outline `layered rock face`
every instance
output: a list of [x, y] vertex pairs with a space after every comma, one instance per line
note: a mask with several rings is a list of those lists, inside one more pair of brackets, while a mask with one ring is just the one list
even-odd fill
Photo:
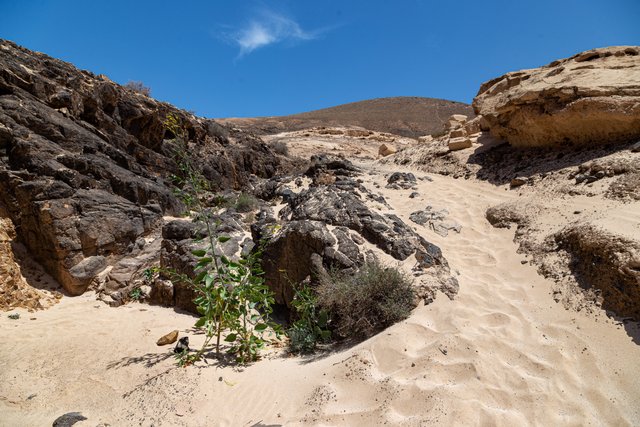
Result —
[[602, 291], [603, 307], [612, 311], [621, 316], [629, 316], [640, 320], [640, 247], [638, 243], [604, 231], [590, 225], [578, 225], [569, 227], [554, 235], [557, 244], [571, 256], [571, 262], [570, 267], [581, 286], [587, 289], [595, 288]]
[[270, 178], [278, 169], [282, 162], [259, 138], [221, 126], [212, 120], [201, 119], [112, 82], [108, 78], [77, 69], [70, 64], [22, 48], [8, 41], [0, 41], [0, 203], [5, 205], [19, 238], [39, 262], [73, 295], [83, 293], [96, 274], [145, 242], [139, 238], [159, 227], [163, 215], [180, 213], [184, 207], [173, 195], [169, 177], [177, 171], [171, 139], [175, 136], [164, 130], [163, 121], [171, 113], [184, 125], [189, 141], [188, 149], [215, 188], [241, 188], [247, 184], [251, 174]]
[[474, 111], [483, 117], [490, 128], [492, 135], [518, 147], [530, 147], [574, 145], [593, 145], [627, 141], [640, 138], [640, 47], [621, 46], [589, 50], [566, 59], [555, 61], [545, 67], [508, 73], [483, 84], [473, 102]]
[[[19, 305], [32, 309], [42, 308], [40, 301], [40, 295], [36, 290], [29, 287], [22, 276], [20, 267], [15, 258], [12, 243], [15, 238], [15, 232], [13, 225], [9, 219], [0, 215], [0, 310], [4, 310], [12, 308]], [[20, 300], [20, 304], [15, 303]]]

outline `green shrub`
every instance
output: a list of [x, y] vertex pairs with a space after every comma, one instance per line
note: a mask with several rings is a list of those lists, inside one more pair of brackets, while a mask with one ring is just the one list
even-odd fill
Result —
[[135, 287], [130, 291], [129, 296], [131, 300], [138, 301], [142, 299], [143, 297], [143, 293], [140, 287]]
[[241, 193], [236, 200], [235, 208], [238, 212], [245, 213], [250, 212], [257, 209], [259, 203], [257, 199], [253, 195], [246, 193]]
[[275, 141], [270, 144], [271, 149], [276, 153], [284, 156], [288, 156], [289, 152], [289, 150], [287, 144], [281, 141]]
[[331, 337], [331, 333], [328, 327], [328, 323], [329, 315], [327, 311], [318, 307], [316, 294], [307, 284], [302, 284], [295, 289], [295, 293], [292, 303], [297, 319], [287, 331], [289, 338], [289, 345], [290, 351], [294, 353], [309, 352], [315, 350], [318, 344], [322, 342], [327, 342]]
[[395, 268], [386, 267], [378, 263], [366, 263], [356, 274], [346, 274], [342, 272], [330, 272], [331, 280], [318, 287], [318, 305], [331, 314], [331, 327], [340, 337], [362, 339], [369, 337], [395, 323], [407, 318], [415, 305], [414, 291], [410, 279], [403, 273]]

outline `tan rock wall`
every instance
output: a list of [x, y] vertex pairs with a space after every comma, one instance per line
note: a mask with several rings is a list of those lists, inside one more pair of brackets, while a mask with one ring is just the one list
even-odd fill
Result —
[[476, 114], [482, 115], [494, 136], [507, 141], [512, 145], [522, 147], [568, 145], [594, 145], [625, 141], [640, 137], [640, 47], [620, 46], [592, 50], [534, 69], [509, 73], [483, 84], [473, 103]]

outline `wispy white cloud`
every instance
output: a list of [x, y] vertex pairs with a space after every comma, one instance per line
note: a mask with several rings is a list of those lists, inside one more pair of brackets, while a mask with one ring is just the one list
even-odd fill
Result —
[[257, 18], [250, 21], [247, 25], [231, 34], [231, 39], [240, 47], [239, 57], [246, 55], [257, 49], [273, 44], [285, 42], [296, 42], [310, 40], [317, 38], [322, 31], [307, 31], [301, 28], [301, 26], [291, 18], [269, 11], [262, 11]]

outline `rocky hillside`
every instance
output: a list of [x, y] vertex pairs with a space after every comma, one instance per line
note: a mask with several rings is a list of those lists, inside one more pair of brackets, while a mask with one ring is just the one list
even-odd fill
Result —
[[243, 129], [247, 129], [260, 134], [273, 134], [307, 129], [317, 127], [330, 127], [353, 126], [375, 131], [389, 133], [396, 135], [415, 138], [428, 134], [440, 133], [446, 120], [453, 114], [462, 114], [474, 117], [473, 109], [467, 104], [440, 99], [416, 97], [392, 97], [374, 99], [346, 104], [324, 109], [287, 116], [251, 118], [237, 118], [221, 119], [220, 121]]
[[18, 240], [71, 295], [83, 293], [96, 274], [126, 255], [135, 255], [145, 244], [145, 237], [161, 226], [163, 215], [179, 215], [185, 208], [174, 195], [170, 177], [177, 169], [170, 135], [162, 124], [170, 113], [178, 118], [188, 134], [189, 147], [207, 179], [217, 188], [245, 188], [254, 175], [266, 178], [273, 176], [285, 164], [260, 139], [244, 132], [234, 131], [213, 121], [199, 118], [116, 84], [104, 76], [77, 69], [70, 64], [20, 47], [9, 41], [0, 41], [0, 210], [14, 225]]
[[[26, 257], [35, 259], [71, 295], [80, 295], [88, 289], [96, 290], [102, 300], [114, 306], [126, 302], [133, 288], [142, 290], [139, 298], [195, 311], [193, 287], [166, 274], [167, 268], [193, 278], [196, 260], [191, 251], [201, 245], [206, 232], [196, 218], [171, 218], [185, 213], [183, 202], [175, 196], [178, 183], [173, 176], [185, 173], [181, 158], [187, 158], [212, 190], [198, 195], [204, 208], [228, 239], [216, 252], [232, 258], [251, 251], [264, 236], [270, 236], [262, 261], [267, 280], [279, 304], [290, 304], [294, 284], [309, 278], [313, 281], [323, 277], [332, 269], [356, 271], [371, 259], [418, 260], [415, 270], [425, 284], [419, 294], [426, 300], [434, 299], [435, 289], [442, 289], [452, 298], [458, 288], [439, 249], [420, 236], [395, 215], [375, 211], [385, 198], [367, 191], [358, 181], [361, 171], [345, 159], [323, 156], [314, 159], [303, 174], [292, 174], [292, 159], [274, 153], [261, 139], [251, 133], [197, 117], [112, 82], [107, 77], [76, 69], [70, 64], [25, 49], [5, 40], [0, 43], [0, 216], [1, 233], [0, 260], [5, 258], [11, 286], [21, 279], [13, 247], [22, 244], [28, 249]], [[159, 265], [166, 268], [154, 279], [141, 279], [146, 268]], [[0, 295], [6, 301], [26, 295], [19, 286], [9, 295]], [[239, 194], [233, 190], [242, 190], [248, 205], [241, 209]], [[170, 117], [180, 126], [168, 127], [163, 122]], [[180, 148], [176, 140], [186, 140], [187, 146]]]

